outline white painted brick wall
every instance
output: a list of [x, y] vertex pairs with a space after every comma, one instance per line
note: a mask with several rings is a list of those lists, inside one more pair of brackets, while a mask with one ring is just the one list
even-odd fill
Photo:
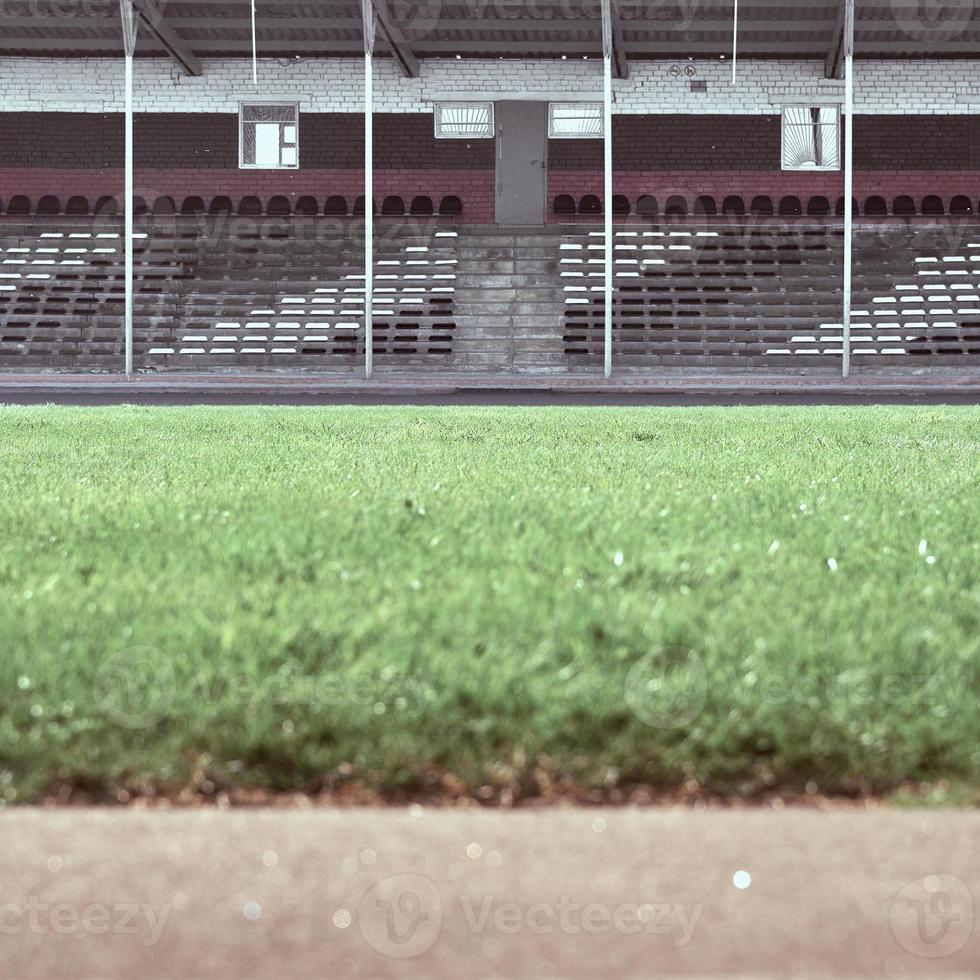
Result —
[[[359, 59], [261, 59], [258, 88], [252, 82], [250, 60], [207, 59], [202, 77], [187, 77], [167, 59], [137, 59], [135, 63], [135, 109], [144, 112], [169, 111], [236, 112], [240, 101], [254, 98], [299, 101], [305, 111], [350, 111], [362, 105], [363, 65]], [[680, 64], [693, 66], [697, 79], [708, 81], [708, 93], [691, 93], [689, 75], [672, 76], [670, 62], [633, 62], [631, 80], [614, 82], [617, 113], [769, 113], [785, 102], [842, 100], [843, 83], [823, 79], [822, 61], [741, 61], [737, 86], [731, 86], [729, 63], [702, 60]], [[376, 112], [429, 112], [433, 100], [457, 98], [602, 98], [601, 63], [595, 60], [539, 61], [430, 59], [423, 62], [420, 79], [404, 79], [389, 58], [375, 61]], [[980, 111], [980, 58], [954, 61], [858, 61], [856, 71], [856, 109], [863, 113], [898, 114], [974, 113]], [[0, 109], [7, 111], [122, 111], [122, 59], [48, 59], [0, 58]]]

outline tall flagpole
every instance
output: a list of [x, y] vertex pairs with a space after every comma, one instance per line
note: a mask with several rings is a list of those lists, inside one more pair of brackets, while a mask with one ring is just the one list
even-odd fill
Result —
[[845, 0], [844, 37], [845, 65], [845, 101], [844, 106], [845, 124], [844, 175], [844, 260], [843, 283], [842, 365], [842, 376], [847, 379], [850, 369], [850, 342], [852, 295], [853, 255], [853, 147], [854, 125], [854, 77], [853, 66], [855, 19], [854, 0]]
[[612, 119], [612, 21], [611, 0], [603, 0], [602, 11], [604, 89], [603, 106], [604, 176], [604, 376], [609, 379], [612, 369], [614, 248], [613, 243], [613, 209], [612, 204], [613, 190]]
[[365, 346], [365, 376], [371, 378], [373, 371], [373, 284], [374, 280], [373, 263], [373, 166], [373, 52], [375, 36], [375, 14], [372, 0], [362, 0], [365, 56], [364, 71], [364, 93], [365, 97], [364, 118], [365, 137], [364, 142], [364, 306]]

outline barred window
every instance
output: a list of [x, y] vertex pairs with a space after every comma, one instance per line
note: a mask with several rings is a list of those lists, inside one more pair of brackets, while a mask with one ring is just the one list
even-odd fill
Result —
[[549, 107], [549, 138], [600, 138], [604, 137], [603, 126], [603, 106], [599, 103], [551, 103]]
[[838, 170], [840, 166], [840, 117], [839, 106], [787, 106], [782, 109], [782, 170]]
[[494, 137], [494, 122], [493, 103], [446, 103], [436, 104], [434, 108], [435, 124], [435, 138], [440, 139], [481, 139]]
[[240, 168], [290, 169], [298, 168], [298, 106], [294, 104], [243, 103], [240, 107]]

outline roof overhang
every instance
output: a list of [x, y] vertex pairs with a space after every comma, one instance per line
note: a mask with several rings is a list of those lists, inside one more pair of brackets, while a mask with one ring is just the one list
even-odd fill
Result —
[[[602, 57], [600, 0], [535, 0], [374, 0], [379, 13], [377, 56], [394, 56], [406, 74], [416, 73], [419, 58], [519, 58]], [[618, 75], [628, 75], [630, 61], [730, 58], [734, 0], [616, 0], [615, 55]], [[980, 4], [970, 0], [946, 0], [924, 5], [917, 0], [857, 0], [855, 55], [860, 58], [944, 58], [977, 57], [980, 50]], [[0, 56], [118, 56], [122, 50], [118, 0], [6, 0], [0, 19]], [[200, 69], [199, 59], [252, 57], [250, 0], [135, 0], [144, 22], [137, 44], [137, 56], [172, 56], [191, 74]], [[257, 48], [260, 58], [358, 57], [364, 53], [360, 0], [257, 0]], [[816, 59], [832, 65], [839, 35], [841, 0], [740, 0], [738, 52], [741, 59]]]

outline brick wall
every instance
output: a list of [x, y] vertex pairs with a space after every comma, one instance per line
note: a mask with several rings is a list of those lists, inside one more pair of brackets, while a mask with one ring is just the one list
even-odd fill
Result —
[[[0, 145], [0, 167], [50, 167], [62, 169], [96, 169], [118, 167], [123, 165], [123, 117], [118, 113], [0, 112], [0, 131], [5, 135]], [[225, 169], [238, 168], [238, 115], [227, 113], [137, 113], [134, 118], [134, 163], [137, 168], [153, 167], [159, 169], [196, 167]], [[494, 141], [435, 140], [433, 132], [433, 115], [429, 114], [379, 114], [374, 118], [375, 166], [377, 170], [406, 169], [492, 170], [494, 166]], [[356, 169], [364, 165], [363, 117], [353, 113], [305, 113], [300, 120], [300, 168]]]
[[[187, 78], [166, 59], [136, 59], [135, 162], [143, 196], [308, 194], [358, 196], [363, 181], [362, 65], [357, 58], [261, 62], [259, 94], [251, 83], [250, 61], [206, 59], [202, 77]], [[683, 65], [708, 85], [705, 93], [691, 92], [691, 78], [664, 62], [634, 63], [631, 80], [614, 83], [615, 190], [635, 198], [639, 193], [698, 195], [839, 195], [841, 173], [782, 173], [780, 166], [780, 106], [787, 103], [841, 101], [842, 83], [824, 79], [820, 61], [744, 61], [733, 87], [726, 64], [696, 61]], [[375, 145], [377, 197], [460, 194], [469, 220], [492, 220], [495, 158], [493, 141], [436, 141], [432, 131], [432, 102], [441, 99], [600, 97], [600, 65], [582, 61], [425, 60], [420, 79], [403, 79], [388, 59], [377, 62]], [[121, 64], [113, 59], [6, 59], [0, 60], [0, 200], [16, 194], [119, 195], [122, 163]], [[855, 162], [859, 194], [963, 193], [980, 198], [980, 59], [949, 62], [858, 62]], [[238, 170], [237, 104], [251, 97], [300, 102], [300, 170], [294, 171]], [[602, 141], [549, 141], [549, 193], [601, 193]]]
[[[236, 112], [240, 101], [251, 98], [296, 100], [306, 112], [335, 112], [361, 108], [363, 95], [362, 62], [358, 59], [259, 60], [259, 89], [252, 84], [249, 59], [204, 59], [202, 76], [185, 77], [169, 59], [137, 59], [135, 63], [134, 93], [137, 112]], [[662, 61], [632, 63], [631, 79], [613, 82], [617, 114], [656, 113], [770, 115], [784, 102], [843, 101], [843, 83], [824, 79], [822, 60], [773, 60], [741, 61], [736, 85], [731, 85], [729, 65], [719, 61], [695, 60], [678, 65]], [[449, 99], [602, 97], [601, 65], [598, 61], [437, 59], [423, 60], [419, 79], [404, 79], [390, 59], [378, 58], [375, 65], [376, 110], [381, 112], [428, 113], [434, 100]], [[976, 114], [980, 105], [980, 57], [950, 61], [857, 61], [856, 66], [856, 109], [864, 114]], [[122, 59], [50, 59], [0, 58], [0, 104], [10, 111], [122, 111]], [[691, 81], [707, 82], [707, 92], [691, 92]]]

